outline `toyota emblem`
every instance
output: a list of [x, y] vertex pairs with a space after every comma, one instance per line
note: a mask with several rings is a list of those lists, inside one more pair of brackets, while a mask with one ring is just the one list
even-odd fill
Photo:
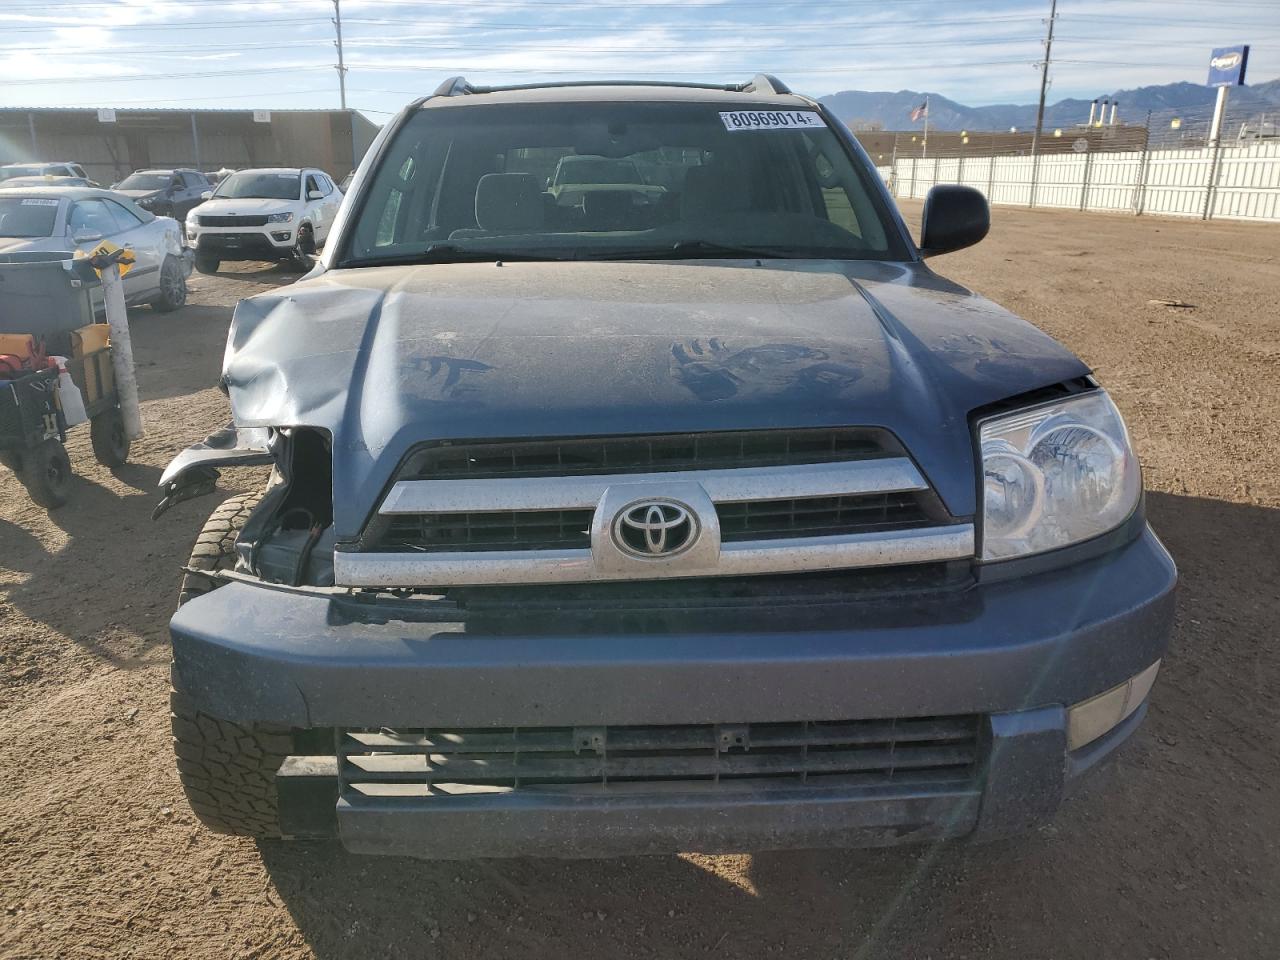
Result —
[[699, 532], [698, 521], [690, 508], [675, 501], [650, 499], [631, 503], [622, 508], [616, 516], [613, 526], [613, 540], [622, 551], [633, 556], [648, 559], [670, 558], [690, 548], [697, 539]]

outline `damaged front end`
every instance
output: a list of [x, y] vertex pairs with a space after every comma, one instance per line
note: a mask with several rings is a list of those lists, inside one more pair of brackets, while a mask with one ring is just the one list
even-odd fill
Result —
[[263, 583], [296, 586], [332, 587], [333, 581], [332, 442], [327, 432], [312, 428], [236, 428], [233, 423], [179, 454], [164, 471], [160, 483], [162, 498], [152, 515], [155, 520], [175, 504], [214, 492], [222, 467], [268, 465], [273, 468], [264, 494], [238, 534], [234, 570], [219, 571], [221, 578], [231, 580], [252, 579]]

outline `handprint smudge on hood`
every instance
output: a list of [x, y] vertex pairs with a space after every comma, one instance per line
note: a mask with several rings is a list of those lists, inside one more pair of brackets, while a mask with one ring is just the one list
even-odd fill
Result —
[[701, 400], [712, 401], [726, 399], [755, 387], [787, 391], [794, 390], [835, 394], [855, 383], [862, 377], [862, 371], [855, 367], [832, 361], [826, 351], [797, 344], [769, 343], [734, 350], [719, 338], [712, 337], [704, 343], [700, 338], [672, 344], [672, 370], [674, 378]]

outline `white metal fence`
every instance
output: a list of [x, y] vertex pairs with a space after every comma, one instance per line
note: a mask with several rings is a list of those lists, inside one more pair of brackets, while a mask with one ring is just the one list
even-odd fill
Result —
[[991, 203], [1057, 208], [1280, 222], [1280, 142], [1265, 141], [1243, 146], [1211, 148], [1025, 156], [897, 157], [892, 165], [878, 168], [896, 198], [923, 198], [931, 187], [939, 183], [964, 184], [981, 190]]

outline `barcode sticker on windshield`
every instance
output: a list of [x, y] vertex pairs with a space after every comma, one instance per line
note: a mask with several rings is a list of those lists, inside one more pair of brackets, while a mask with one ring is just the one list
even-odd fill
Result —
[[804, 129], [825, 128], [825, 123], [819, 113], [800, 111], [734, 111], [719, 113], [727, 131], [737, 131], [771, 129]]
[[21, 205], [28, 206], [58, 206], [59, 201], [55, 199], [43, 199], [29, 198], [21, 200]]

